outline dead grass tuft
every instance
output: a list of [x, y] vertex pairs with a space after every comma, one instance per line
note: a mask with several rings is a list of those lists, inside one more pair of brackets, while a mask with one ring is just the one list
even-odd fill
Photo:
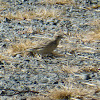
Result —
[[49, 91], [49, 93], [44, 96], [29, 97], [27, 100], [75, 100], [73, 99], [77, 100], [75, 99], [89, 100], [93, 100], [91, 99], [95, 98], [95, 100], [99, 100], [97, 96], [94, 95], [98, 95], [96, 94], [100, 92], [100, 87], [93, 87], [89, 88], [91, 87], [86, 87], [86, 88], [82, 86], [78, 85], [77, 86], [71, 85], [73, 86], [67, 87], [64, 86], [63, 88], [59, 89], [56, 88]]
[[21, 40], [17, 43], [13, 43], [11, 44], [6, 52], [7, 54], [14, 55], [19, 54], [19, 53], [24, 55], [27, 50], [27, 49], [31, 48], [35, 45], [35, 41], [33, 44], [31, 40], [27, 39], [28, 40]]
[[82, 68], [81, 67], [80, 72], [86, 71], [84, 72], [98, 72], [98, 67], [88, 66]]
[[96, 27], [96, 29], [92, 30], [86, 34], [87, 33], [83, 34], [82, 38], [83, 37], [82, 41], [83, 40], [85, 42], [95, 42], [99, 40], [100, 40], [100, 19], [97, 19], [92, 21], [87, 25], [90, 25]]
[[13, 60], [12, 59], [10, 56], [6, 55], [3, 53], [1, 53], [0, 56], [0, 61], [4, 61], [3, 60], [7, 62], [8, 63]]
[[71, 67], [69, 66], [63, 66], [62, 69], [63, 72], [68, 73], [73, 73], [78, 72], [79, 68], [76, 66]]
[[89, 10], [94, 9], [98, 9], [100, 6], [100, 4], [96, 4], [98, 5], [93, 5], [89, 7], [85, 7]]
[[0, 61], [6, 59], [5, 56], [4, 57], [1, 53], [0, 55]]
[[[9, 4], [6, 2], [4, 2], [0, 1], [0, 12], [2, 12], [2, 11], [7, 9], [8, 7], [9, 9]], [[0, 14], [0, 19], [3, 20], [4, 18], [4, 16]]]
[[91, 8], [95, 9], [100, 8], [100, 4], [96, 4], [98, 5], [93, 5]]
[[100, 40], [100, 29], [97, 29], [97, 30], [89, 32], [90, 33], [84, 34], [84, 36], [82, 37], [85, 37], [81, 40], [84, 42], [95, 42]]
[[90, 25], [94, 25], [100, 27], [99, 24], [100, 26], [100, 19], [96, 19], [96, 20], [91, 21]]
[[0, 10], [3, 10], [9, 7], [9, 4], [6, 2], [4, 2], [0, 1]]
[[35, 18], [42, 19], [54, 18], [58, 18], [61, 14], [62, 11], [56, 8], [52, 8], [48, 9], [44, 7], [39, 7], [41, 8], [38, 8], [32, 11], [26, 11], [20, 12], [22, 11], [17, 11], [16, 14], [14, 14], [10, 12], [6, 15], [4, 16], [9, 19], [23, 20], [25, 19], [26, 20], [30, 20]]
[[79, 87], [74, 87], [76, 86], [69, 88], [67, 90], [66, 86], [64, 89], [53, 89], [50, 93], [50, 97], [54, 99], [54, 100], [59, 99], [63, 99], [70, 100], [72, 98], [81, 98], [88, 97], [92, 97], [95, 92], [95, 91], [96, 90], [87, 88]]
[[52, 4], [50, 5], [54, 4], [58, 4], [62, 5], [67, 4], [73, 4], [73, 1], [71, 0], [42, 0], [41, 3], [44, 4]]
[[66, 100], [70, 99], [72, 95], [71, 91], [60, 89], [55, 89], [57, 90], [53, 90], [50, 95], [52, 96], [50, 96], [51, 98], [56, 100], [57, 99], [66, 99]]

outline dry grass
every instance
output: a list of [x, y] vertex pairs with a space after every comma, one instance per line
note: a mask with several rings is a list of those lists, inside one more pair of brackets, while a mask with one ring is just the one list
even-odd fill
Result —
[[[78, 49], [77, 50], [77, 51], [83, 53], [81, 52], [87, 53], [91, 53], [92, 54], [96, 52], [98, 52], [98, 49], [97, 51], [95, 47], [91, 47], [85, 46], [86, 47], [81, 47]], [[87, 59], [88, 60], [93, 60], [93, 59], [87, 56], [88, 57], [81, 57], [81, 61], [82, 59], [83, 61]]]
[[2, 52], [0, 55], [0, 62], [2, 60], [6, 60], [7, 58], [6, 57], [2, 55]]
[[45, 95], [44, 93], [44, 96], [29, 97], [28, 98], [27, 100], [64, 100], [62, 99], [67, 100], [74, 100], [78, 99], [85, 100], [99, 100], [99, 98], [97, 95], [96, 97], [96, 93], [100, 92], [100, 87], [95, 87], [89, 88], [87, 87], [85, 88], [81, 86], [82, 87], [77, 87], [73, 86], [71, 87], [67, 87], [69, 88], [65, 87], [61, 88], [63, 89], [58, 89], [56, 88], [49, 91], [51, 93], [49, 93]]
[[[22, 20], [30, 20], [35, 18], [40, 19], [56, 18], [59, 18], [64, 11], [60, 9], [54, 8], [53, 6], [50, 8], [44, 7], [40, 7], [35, 9], [32, 11], [16, 11], [16, 13], [10, 12], [5, 15], [2, 16], [1, 14], [0, 16], [2, 19], [4, 17], [5, 19], [5, 17], [9, 19]], [[72, 4], [73, 3], [72, 0], [42, 0], [41, 3], [50, 4]], [[8, 5], [7, 4], [2, 2], [2, 4], [0, 5], [1, 9], [2, 7], [3, 9], [8, 7]]]
[[89, 32], [88, 33], [83, 35], [84, 38], [81, 40], [84, 42], [95, 42], [100, 40], [100, 29], [97, 30]]
[[[8, 7], [9, 9], [9, 4], [5, 2], [0, 1], [0, 12], [2, 12], [2, 11], [7, 9]], [[3, 20], [4, 18], [0, 13], [0, 19]]]
[[71, 67], [69, 66], [62, 66], [62, 71], [66, 73], [74, 73], [79, 71], [79, 68], [76, 66]]
[[53, 100], [49, 98], [50, 97], [40, 96], [37, 96], [33, 97], [28, 97], [27, 100]]
[[90, 25], [94, 25], [100, 27], [100, 19], [96, 19], [96, 20], [91, 21]]
[[82, 71], [87, 72], [98, 72], [99, 71], [98, 68], [99, 67], [87, 66], [82, 68], [81, 67], [80, 72], [84, 72]]
[[42, 0], [41, 3], [44, 4], [52, 4], [50, 5], [54, 4], [58, 4], [62, 5], [67, 4], [73, 4], [73, 0]]
[[[70, 36], [70, 39], [67, 38], [65, 41], [67, 43], [63, 45], [66, 47], [66, 51], [67, 51], [71, 54], [75, 54], [75, 52], [78, 52], [83, 53], [81, 52], [87, 53], [91, 53], [91, 54], [95, 53], [99, 53], [100, 51], [98, 46], [98, 49], [95, 45], [91, 46], [85, 45], [81, 46], [79, 45], [83, 43], [82, 42], [85, 44], [90, 43], [94, 43], [92, 42], [97, 43], [99, 43], [100, 39], [100, 30], [94, 30], [96, 31], [91, 31], [86, 33], [80, 34], [80, 35], [76, 33], [75, 35], [77, 36]], [[82, 60], [87, 60], [85, 59], [89, 60], [93, 60], [91, 57], [87, 56], [88, 57], [84, 56], [86, 57], [81, 57]], [[73, 48], [74, 43], [76, 46], [77, 47], [74, 46]], [[73, 42], [74, 39], [75, 42]], [[76, 40], [78, 41], [75, 41]]]
[[[15, 15], [13, 12], [6, 13], [8, 14], [2, 16], [1, 14], [0, 17], [0, 18], [4, 18], [2, 17], [6, 18], [5, 17], [9, 19], [22, 20], [30, 20], [35, 18], [40, 19], [56, 18], [59, 18], [64, 11], [60, 9], [54, 8], [52, 5], [52, 7], [48, 9], [47, 7], [41, 7], [37, 8], [32, 11], [16, 11]], [[41, 3], [50, 4], [72, 4], [73, 3], [72, 0], [42, 0]], [[4, 9], [8, 7], [8, 4], [3, 2], [2, 2], [0, 6], [0, 7]]]
[[91, 8], [95, 9], [100, 8], [100, 4], [96, 4], [98, 5], [93, 5]]
[[7, 62], [8, 64], [10, 61], [14, 61], [13, 60], [10, 56], [6, 55], [4, 54], [6, 53], [0, 53], [0, 61], [4, 61], [3, 60]]
[[68, 90], [58, 89], [57, 90], [53, 90], [50, 95], [51, 95], [51, 98], [56, 100], [57, 99], [66, 99], [66, 100], [70, 99], [71, 95], [72, 97], [72, 93], [69, 89], [69, 92]]
[[9, 6], [10, 5], [6, 2], [4, 2], [0, 1], [0, 11], [7, 9]]
[[89, 10], [94, 9], [98, 9], [100, 6], [100, 4], [96, 4], [98, 5], [93, 5], [89, 7], [85, 7]]
[[57, 18], [61, 15], [62, 11], [56, 8], [52, 8], [48, 9], [44, 7], [39, 7], [41, 8], [38, 8], [32, 11], [26, 11], [20, 12], [22, 11], [17, 11], [16, 14], [14, 14], [10, 12], [3, 17], [5, 17], [9, 19], [22, 20], [26, 19], [24, 20], [30, 20], [35, 18], [40, 19], [44, 19], [53, 18]]
[[26, 40], [21, 39], [19, 42], [13, 43], [7, 48], [9, 49], [3, 50], [0, 54], [0, 59], [1, 61], [4, 60], [8, 62], [13, 60], [12, 59], [11, 56], [15, 56], [17, 54], [21, 54], [23, 56], [27, 55], [28, 51], [27, 53], [27, 49], [32, 48], [36, 43], [37, 42], [32, 43], [31, 40], [28, 39]]
[[70, 100], [72, 98], [78, 98], [82, 99], [86, 97], [87, 98], [92, 98], [96, 91], [96, 88], [91, 88], [93, 89], [88, 88], [78, 87], [72, 87], [67, 89], [66, 87], [63, 89], [54, 89], [50, 91], [50, 97], [54, 99], [55, 100], [59, 99], [63, 99]]
[[95, 29], [90, 31], [89, 33], [88, 31], [86, 35], [86, 33], [82, 35], [83, 39], [81, 39], [85, 42], [94, 42], [100, 40], [100, 19], [96, 19], [94, 20], [89, 23], [86, 24], [89, 25], [96, 27]]
[[9, 46], [8, 50], [5, 52], [10, 55], [15, 55], [21, 53], [22, 54], [26, 54], [24, 53], [28, 50], [27, 49], [34, 47], [34, 46], [36, 43], [37, 42], [32, 43], [32, 41], [28, 39], [26, 40], [22, 40], [24, 39], [20, 40], [17, 44], [17, 41], [16, 43], [12, 43], [11, 46]]

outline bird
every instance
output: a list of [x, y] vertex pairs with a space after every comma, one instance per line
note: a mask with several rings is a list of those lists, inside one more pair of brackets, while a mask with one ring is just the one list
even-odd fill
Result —
[[53, 54], [53, 52], [57, 47], [58, 46], [60, 41], [63, 37], [62, 35], [59, 35], [54, 38], [56, 39], [49, 41], [51, 40], [44, 42], [45, 43], [41, 45], [40, 43], [39, 47], [33, 48], [30, 53], [32, 54], [33, 52], [33, 55], [37, 53], [38, 54], [42, 55], [42, 56], [46, 55]]

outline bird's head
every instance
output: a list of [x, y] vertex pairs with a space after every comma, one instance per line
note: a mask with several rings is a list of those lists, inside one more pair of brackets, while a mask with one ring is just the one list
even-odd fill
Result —
[[57, 38], [55, 39], [59, 40], [63, 38], [63, 36], [61, 35], [59, 35], [55, 37]]

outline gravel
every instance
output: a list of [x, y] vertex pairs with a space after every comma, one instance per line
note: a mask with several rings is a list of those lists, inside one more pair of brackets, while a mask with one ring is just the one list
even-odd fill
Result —
[[[0, 54], [4, 55], [3, 54], [3, 51], [7, 50], [11, 44], [16, 42], [18, 37], [18, 39], [23, 39], [25, 40], [30, 39], [31, 41], [36, 40], [43, 38], [51, 38], [53, 37], [55, 33], [63, 32], [65, 38], [61, 40], [60, 44], [56, 50], [59, 54], [62, 54], [66, 56], [64, 56], [52, 57], [54, 58], [47, 57], [42, 59], [39, 55], [35, 57], [21, 56], [22, 55], [18, 54], [15, 56], [9, 55], [13, 59], [11, 60], [6, 60], [1, 57], [0, 58], [0, 96], [1, 100], [22, 100], [29, 97], [30, 96], [34, 96], [38, 94], [39, 93], [26, 92], [28, 93], [18, 93], [18, 91], [33, 91], [31, 90], [38, 91], [41, 95], [48, 93], [49, 90], [57, 88], [60, 89], [63, 87], [68, 87], [70, 83], [71, 84], [76, 85], [85, 85], [90, 86], [91, 84], [96, 87], [100, 85], [100, 51], [99, 53], [100, 47], [100, 41], [94, 42], [83, 42], [78, 38], [74, 38], [75, 34], [77, 33], [78, 35], [87, 34], [89, 31], [94, 30], [98, 28], [98, 26], [89, 24], [94, 20], [99, 19], [100, 19], [100, 8], [93, 9], [92, 7], [89, 11], [87, 8], [95, 5], [100, 4], [100, 0], [72, 0], [77, 3], [77, 6], [69, 5], [61, 5], [57, 4], [53, 7], [58, 9], [63, 10], [63, 13], [59, 12], [60, 16], [57, 18], [53, 18], [53, 17], [45, 19], [46, 18], [37, 18], [37, 17], [30, 20], [27, 19], [19, 20], [7, 18], [5, 17], [0, 19]], [[42, 7], [46, 7], [46, 5], [44, 4], [38, 3], [42, 0], [3, 0], [3, 2], [5, 2], [9, 5], [10, 5], [7, 9], [6, 7], [1, 10], [0, 13], [1, 16], [4, 16], [10, 12], [14, 14], [18, 11], [26, 11], [24, 10], [30, 11]], [[91, 67], [92, 65], [95, 69], [96, 67], [98, 68], [98, 72], [89, 71], [77, 72], [77, 68], [80, 69], [86, 67]], [[31, 31], [27, 33], [28, 28], [32, 28], [32, 33]], [[92, 48], [95, 48], [92, 53], [88, 51]], [[83, 51], [79, 49], [83, 48], [89, 52], [87, 52]], [[64, 68], [68, 68], [72, 68], [68, 71], [64, 70]], [[76, 68], [76, 72], [72, 70], [73, 66], [74, 67]], [[51, 9], [51, 5], [47, 5], [48, 10], [50, 7]], [[68, 82], [71, 77], [73, 81]], [[97, 97], [100, 97], [98, 94]]]

